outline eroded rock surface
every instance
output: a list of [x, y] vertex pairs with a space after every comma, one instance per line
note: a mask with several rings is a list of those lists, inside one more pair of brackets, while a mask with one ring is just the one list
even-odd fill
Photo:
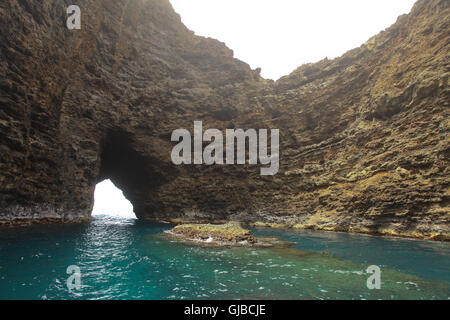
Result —
[[[444, 0], [419, 0], [409, 15], [401, 16], [395, 24], [366, 43], [336, 59], [305, 65], [276, 82], [263, 79], [245, 63], [233, 58], [233, 52], [218, 41], [196, 36], [183, 25], [167, 0], [77, 0], [82, 12], [82, 30], [68, 30], [65, 26], [67, 1], [4, 0], [0, 5], [0, 222], [5, 223], [87, 220], [91, 214], [95, 184], [109, 177], [133, 204], [137, 217], [145, 219], [189, 218], [196, 219], [227, 219], [330, 230], [382, 233], [444, 239], [449, 237], [449, 45], [450, 15], [449, 2]], [[259, 166], [173, 165], [169, 156], [174, 145], [170, 140], [172, 131], [179, 128], [192, 129], [194, 120], [203, 120], [204, 129], [280, 128], [280, 172], [275, 176], [260, 177]]]

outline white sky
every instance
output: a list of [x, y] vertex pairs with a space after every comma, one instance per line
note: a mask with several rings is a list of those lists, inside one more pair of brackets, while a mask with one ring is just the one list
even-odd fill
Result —
[[304, 63], [316, 62], [326, 57], [331, 59], [341, 55], [347, 51], [363, 44], [370, 38], [394, 23], [399, 15], [409, 12], [416, 0], [170, 0], [174, 8], [181, 16], [183, 23], [197, 34], [214, 38], [226, 43], [235, 52], [235, 57], [249, 64], [254, 69], [261, 66], [263, 77], [275, 80], [291, 72]]
[[[399, 15], [409, 12], [416, 0], [170, 0], [174, 8], [181, 16], [183, 23], [197, 34], [214, 38], [226, 43], [235, 52], [235, 57], [250, 64], [253, 69], [261, 67], [263, 77], [275, 80], [291, 72], [304, 63], [315, 62], [327, 57], [334, 58], [364, 43], [371, 37], [393, 24]], [[131, 203], [124, 197], [122, 192], [114, 186], [110, 180], [106, 180], [96, 186], [93, 214], [106, 214], [129, 217], [135, 217]]]

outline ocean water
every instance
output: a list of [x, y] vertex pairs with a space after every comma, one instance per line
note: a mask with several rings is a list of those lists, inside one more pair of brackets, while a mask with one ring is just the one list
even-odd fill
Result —
[[[137, 220], [103, 216], [97, 216], [90, 224], [74, 225], [41, 225], [0, 229], [0, 299], [242, 299], [439, 299], [448, 300], [450, 296], [450, 245], [446, 243], [328, 232], [253, 228], [254, 234], [264, 236], [276, 236], [294, 243], [292, 247], [272, 249], [263, 248], [217, 248], [196, 246], [173, 240], [161, 234], [172, 225], [150, 223]], [[368, 274], [366, 270], [371, 264], [380, 267], [381, 289], [367, 289]], [[69, 290], [67, 268], [72, 265], [77, 266], [81, 273], [80, 286]]]

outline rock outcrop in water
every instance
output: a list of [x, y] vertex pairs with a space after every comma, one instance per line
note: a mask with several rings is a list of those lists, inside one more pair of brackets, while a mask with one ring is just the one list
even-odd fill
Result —
[[257, 239], [253, 236], [252, 236], [250, 231], [241, 227], [239, 223], [233, 222], [229, 222], [225, 224], [182, 224], [176, 226], [169, 231], [167, 233], [176, 237], [204, 244], [210, 244], [222, 246], [248, 246], [257, 245], [258, 243]]
[[251, 231], [242, 227], [240, 222], [233, 221], [229, 221], [222, 224], [202, 224], [198, 223], [186, 224], [180, 224], [164, 233], [179, 240], [204, 246], [229, 247], [246, 247], [277, 248], [289, 248], [294, 242], [285, 241], [277, 237], [256, 237], [251, 234]]
[[[449, 45], [450, 15], [449, 2], [444, 0], [419, 0], [410, 14], [401, 16], [395, 24], [366, 43], [336, 59], [304, 65], [276, 82], [263, 79], [245, 63], [233, 58], [233, 52], [219, 41], [196, 36], [183, 25], [167, 0], [77, 0], [82, 12], [82, 30], [68, 30], [65, 26], [67, 1], [3, 0], [0, 5], [0, 222], [7, 223], [58, 221], [81, 221], [89, 218], [93, 205], [93, 194], [96, 183], [109, 177], [134, 205], [136, 215], [143, 219], [191, 218], [196, 219], [227, 219], [319, 229], [390, 234], [445, 239], [449, 239]], [[194, 120], [202, 120], [205, 128], [280, 128], [280, 170], [276, 176], [260, 176], [258, 166], [236, 166], [172, 165], [170, 154], [174, 144], [170, 140], [172, 131], [179, 128], [192, 129]]]

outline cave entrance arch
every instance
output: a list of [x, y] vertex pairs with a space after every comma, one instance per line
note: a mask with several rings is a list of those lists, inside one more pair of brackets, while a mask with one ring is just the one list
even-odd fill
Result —
[[[115, 202], [114, 193], [119, 194], [111, 185], [112, 184], [123, 192], [123, 196], [130, 202], [134, 210], [135, 217], [141, 218], [140, 213], [145, 212], [148, 205], [150, 195], [157, 180], [157, 177], [152, 168], [153, 161], [147, 157], [144, 150], [140, 150], [136, 145], [137, 143], [134, 136], [124, 130], [120, 129], [110, 129], [106, 131], [101, 143], [101, 152], [98, 176], [96, 182], [101, 188], [106, 187], [110, 189], [111, 193], [110, 201]], [[96, 209], [95, 198], [94, 193], [94, 209]], [[97, 209], [92, 213], [97, 214]], [[127, 206], [123, 203], [125, 210]], [[106, 197], [105, 201], [108, 201], [108, 197]], [[128, 214], [130, 207], [128, 204]]]

